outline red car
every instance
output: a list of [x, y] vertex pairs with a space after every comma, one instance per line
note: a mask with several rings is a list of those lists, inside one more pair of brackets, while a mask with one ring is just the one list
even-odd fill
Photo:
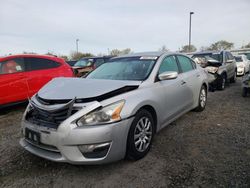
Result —
[[58, 77], [73, 77], [73, 72], [70, 66], [62, 59], [54, 56], [45, 55], [25, 54], [20, 55], [13, 55], [0, 58], [0, 107], [7, 105], [24, 101], [31, 97], [43, 86], [53, 78]]

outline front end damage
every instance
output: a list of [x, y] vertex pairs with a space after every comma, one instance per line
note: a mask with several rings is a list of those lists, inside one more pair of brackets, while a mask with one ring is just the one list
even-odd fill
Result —
[[206, 58], [197, 57], [193, 60], [208, 72], [208, 79], [209, 87], [210, 91], [214, 91], [217, 87], [218, 88], [221, 83], [223, 78], [221, 74], [220, 72], [219, 74], [219, 68], [222, 64], [216, 60], [212, 60], [212, 59], [207, 60]]
[[[57, 95], [53, 89], [53, 99], [48, 99], [49, 93], [51, 92], [43, 92], [51, 86], [46, 87], [39, 93], [32, 97], [23, 117], [21, 125], [21, 130], [23, 137], [20, 141], [21, 146], [31, 153], [46, 159], [58, 162], [66, 162], [74, 164], [100, 164], [115, 161], [124, 158], [126, 151], [127, 134], [134, 117], [122, 118], [118, 121], [110, 123], [95, 125], [81, 125], [77, 122], [85, 116], [100, 109], [104, 109], [107, 104], [103, 105], [103, 101], [138, 88], [138, 85], [125, 85], [118, 84], [117, 87], [112, 83], [112, 90], [106, 89], [106, 93], [102, 93], [98, 90], [89, 92], [93, 97], [89, 97], [89, 95], [83, 94], [81, 99], [80, 94], [76, 97], [70, 99], [68, 97], [62, 98], [63, 94], [59, 93]], [[69, 97], [72, 92], [68, 91], [67, 90]], [[57, 88], [60, 93], [63, 89]], [[95, 80], [91, 84], [96, 85]], [[56, 95], [58, 99], [54, 99]], [[41, 97], [46, 95], [46, 98]], [[110, 103], [112, 104], [116, 101]]]

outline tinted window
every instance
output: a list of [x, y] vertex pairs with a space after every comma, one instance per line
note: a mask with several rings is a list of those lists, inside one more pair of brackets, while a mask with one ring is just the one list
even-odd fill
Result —
[[96, 68], [97, 67], [104, 63], [105, 62], [104, 59], [96, 59], [95, 64]]
[[235, 58], [236, 62], [242, 62], [243, 60], [241, 56], [236, 56]]
[[38, 58], [25, 58], [25, 62], [27, 66], [28, 70], [39, 70], [46, 69], [55, 68], [60, 66], [60, 63], [50, 60], [46, 59]]
[[25, 71], [25, 67], [24, 65], [23, 58], [14, 58], [16, 59], [12, 59], [2, 62], [0, 62], [0, 74], [9, 74], [18, 72], [22, 72]]
[[177, 56], [178, 58], [178, 60], [180, 64], [181, 68], [183, 72], [187, 72], [194, 69], [192, 63], [192, 61], [188, 58], [184, 56]]
[[234, 57], [233, 56], [229, 51], [228, 54], [230, 60], [234, 60]]
[[167, 71], [175, 71], [179, 73], [178, 65], [177, 64], [174, 56], [168, 56], [170, 57], [166, 57], [163, 61], [159, 69], [159, 74], [160, 74]]

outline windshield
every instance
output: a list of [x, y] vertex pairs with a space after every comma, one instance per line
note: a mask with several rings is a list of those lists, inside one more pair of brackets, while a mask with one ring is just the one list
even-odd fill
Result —
[[87, 78], [100, 79], [123, 80], [144, 80], [147, 78], [151, 71], [156, 61], [157, 57], [155, 57], [152, 59], [140, 57], [131, 57], [129, 58], [123, 58], [115, 59], [102, 65], [96, 69], [87, 76]]
[[75, 63], [74, 66], [79, 67], [91, 66], [92, 62], [91, 60], [93, 59], [81, 59]]
[[222, 62], [222, 54], [216, 53], [211, 53], [207, 54], [196, 54], [192, 56], [193, 59], [198, 58], [203, 58], [207, 61], [215, 60], [219, 62]]
[[250, 53], [245, 53], [245, 55], [246, 55], [248, 60], [250, 60]]
[[236, 62], [242, 62], [243, 61], [242, 57], [238, 56], [235, 57]]

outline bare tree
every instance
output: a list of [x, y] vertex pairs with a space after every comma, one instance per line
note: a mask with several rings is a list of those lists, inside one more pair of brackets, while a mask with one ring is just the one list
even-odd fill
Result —
[[114, 49], [110, 51], [110, 55], [116, 56], [120, 55], [124, 55], [127, 54], [132, 53], [132, 52], [130, 48], [127, 48], [122, 50]]
[[72, 52], [71, 52], [69, 57], [70, 57], [71, 60], [78, 60], [84, 57], [93, 57], [94, 55], [90, 53], [74, 52], [76, 51]]
[[224, 40], [219, 40], [221, 41], [218, 41], [212, 44], [211, 45], [209, 48], [211, 50], [229, 50], [233, 48], [234, 47], [234, 43], [229, 42]]
[[193, 45], [190, 45], [190, 49], [189, 50], [189, 45], [186, 45], [182, 46], [182, 47], [180, 51], [181, 52], [187, 53], [188, 52], [194, 52], [198, 49]]
[[163, 52], [168, 52], [169, 50], [164, 44], [162, 47], [158, 49], [158, 51]]

